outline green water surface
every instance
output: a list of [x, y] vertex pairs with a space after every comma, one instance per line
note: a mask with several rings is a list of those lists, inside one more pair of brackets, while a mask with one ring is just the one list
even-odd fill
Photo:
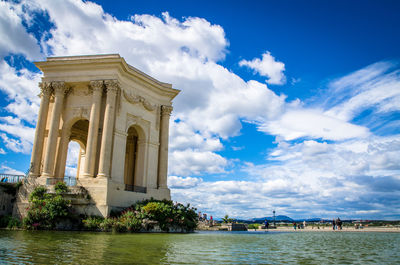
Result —
[[0, 232], [0, 264], [7, 264], [400, 264], [400, 233], [318, 232], [293, 232], [289, 233], [269, 232], [262, 233], [250, 232], [199, 232], [191, 234], [124, 234], [77, 232], [14, 231], [4, 231]]

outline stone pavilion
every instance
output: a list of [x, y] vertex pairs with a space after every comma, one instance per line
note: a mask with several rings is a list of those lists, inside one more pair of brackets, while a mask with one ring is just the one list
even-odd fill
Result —
[[172, 108], [172, 100], [180, 92], [169, 84], [158, 81], [126, 63], [125, 59], [116, 54], [103, 55], [51, 57], [44, 61], [34, 63], [43, 73], [42, 81], [39, 85], [41, 90], [41, 100], [31, 159], [31, 166], [28, 182], [51, 187], [58, 181], [64, 179], [69, 141], [76, 141], [80, 147], [77, 172], [72, 189], [78, 190], [83, 188], [89, 196], [83, 199], [73, 201], [78, 212], [86, 214], [107, 216], [112, 209], [119, 209], [129, 206], [136, 201], [146, 199], [170, 199], [170, 191], [167, 186], [169, 121]]

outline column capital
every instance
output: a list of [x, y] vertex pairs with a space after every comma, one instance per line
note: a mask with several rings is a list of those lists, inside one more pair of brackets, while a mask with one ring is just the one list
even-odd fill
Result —
[[51, 95], [52, 91], [51, 83], [47, 82], [40, 82], [39, 85], [41, 92], [40, 91], [40, 96], [44, 96], [49, 97]]
[[171, 115], [171, 113], [173, 109], [173, 107], [171, 106], [166, 105], [162, 105], [161, 108], [161, 115]]
[[90, 82], [90, 88], [94, 91], [98, 91], [102, 92], [103, 90], [104, 84], [103, 80], [93, 80], [91, 81]]
[[119, 84], [117, 80], [105, 80], [104, 83], [106, 87], [107, 93], [110, 92], [117, 92], [119, 88]]
[[54, 94], [57, 95], [63, 95], [67, 93], [69, 91], [66, 89], [65, 82], [61, 81], [54, 81], [56, 82], [51, 82], [51, 85], [54, 90]]

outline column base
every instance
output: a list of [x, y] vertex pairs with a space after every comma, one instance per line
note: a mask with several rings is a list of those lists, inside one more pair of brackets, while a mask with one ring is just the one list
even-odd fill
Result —
[[109, 178], [109, 176], [107, 176], [107, 175], [103, 173], [99, 173], [97, 176], [97, 177], [102, 178]]
[[53, 178], [54, 176], [52, 174], [48, 173], [41, 173], [43, 174], [39, 177], [48, 178]]
[[28, 176], [32, 178], [36, 178], [40, 177], [40, 174], [36, 174], [30, 173]]
[[78, 177], [83, 178], [93, 178], [94, 176], [92, 174], [86, 173], [84, 173]]

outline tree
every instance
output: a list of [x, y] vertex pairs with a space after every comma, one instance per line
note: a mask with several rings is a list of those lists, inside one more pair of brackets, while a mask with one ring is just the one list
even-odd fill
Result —
[[233, 220], [231, 217], [230, 219], [228, 215], [224, 215], [226, 216], [222, 218], [222, 222], [225, 223], [232, 223], [233, 221]]

